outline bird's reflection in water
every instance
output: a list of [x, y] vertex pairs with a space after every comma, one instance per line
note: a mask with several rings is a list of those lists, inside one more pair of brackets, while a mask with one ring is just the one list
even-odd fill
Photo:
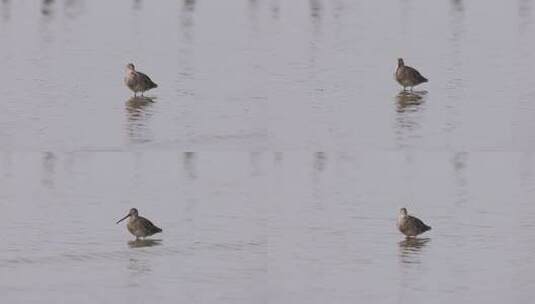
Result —
[[64, 3], [64, 11], [66, 16], [71, 18], [75, 18], [80, 16], [83, 12], [84, 13], [85, 8], [85, 4], [84, 1], [76, 0], [66, 0]]
[[418, 111], [420, 105], [425, 102], [425, 97], [428, 91], [402, 91], [396, 96], [397, 106], [397, 112], [401, 113], [409, 111]]
[[423, 117], [425, 107], [424, 104], [426, 100], [427, 91], [402, 91], [397, 95], [395, 97], [396, 108], [395, 123], [395, 128], [394, 130], [399, 147], [407, 147], [413, 144], [414, 140], [421, 138], [421, 121]]
[[274, 156], [273, 154], [274, 160], [274, 164], [278, 167], [280, 167], [281, 166], [284, 159], [284, 155], [283, 152], [274, 152]]
[[147, 121], [152, 115], [152, 111], [150, 111], [150, 107], [154, 104], [154, 99], [149, 97], [138, 96], [136, 97], [132, 97], [127, 100], [126, 104], [127, 120], [127, 124], [128, 134], [131, 139], [136, 142], [145, 142], [149, 141], [149, 134], [147, 134]]
[[456, 189], [457, 194], [456, 205], [462, 208], [461, 205], [465, 204], [468, 200], [468, 188], [467, 184], [466, 171], [468, 156], [468, 152], [456, 152], [451, 160], [451, 163], [453, 167]]
[[134, 240], [128, 241], [128, 246], [131, 248], [135, 248], [152, 247], [161, 245], [162, 241], [161, 239], [137, 239], [139, 240]]
[[327, 156], [325, 152], [315, 152], [314, 155], [314, 169], [315, 169], [320, 172], [324, 171], [327, 161]]
[[140, 0], [134, 0], [133, 3], [133, 7], [132, 5], [133, 9], [134, 9], [138, 10], [142, 8], [142, 1]]
[[425, 246], [432, 240], [429, 238], [407, 238], [399, 243], [401, 261], [404, 263], [417, 263], [419, 262], [418, 258], [422, 251]]
[[532, 23], [532, 12], [531, 14], [532, 9], [532, 5], [531, 0], [519, 0], [518, 3], [518, 15], [520, 20], [519, 29], [520, 33], [523, 34], [529, 27]]
[[143, 120], [151, 116], [148, 110], [154, 103], [154, 99], [147, 97], [137, 97], [133, 97], [126, 101], [126, 108], [128, 115], [128, 122], [134, 122], [138, 121]]
[[154, 98], [143, 96], [135, 96], [127, 100], [127, 108], [131, 109], [134, 112], [138, 112], [148, 106], [154, 103]]
[[463, 1], [461, 0], [451, 0], [451, 3], [455, 10], [462, 12], [464, 9]]
[[53, 11], [52, 5], [54, 4], [54, 0], [44, 0], [42, 1], [41, 12], [42, 14], [48, 16], [52, 15]]
[[2, 0], [2, 2], [0, 6], [2, 10], [2, 20], [4, 21], [8, 21], [10, 18], [10, 4], [9, 0]]
[[195, 6], [196, 0], [184, 0], [183, 4], [183, 8], [188, 11], [193, 12], [195, 10]]
[[251, 0], [247, 1], [249, 2], [249, 7], [252, 9], [257, 9], [258, 7], [258, 1], [256, 0]]
[[54, 189], [55, 174], [55, 170], [57, 158], [55, 154], [51, 152], [45, 152], [42, 157], [43, 172], [43, 176], [41, 182], [44, 186], [50, 189]]
[[310, 16], [314, 18], [319, 18], [321, 17], [322, 3], [318, 0], [309, 0], [310, 12]]
[[183, 166], [188, 178], [191, 180], [193, 180], [197, 178], [196, 164], [196, 153], [194, 152], [184, 152], [183, 155]]
[[271, 4], [271, 8], [272, 18], [275, 19], [279, 19], [280, 15], [280, 5], [279, 0], [273, 0]]

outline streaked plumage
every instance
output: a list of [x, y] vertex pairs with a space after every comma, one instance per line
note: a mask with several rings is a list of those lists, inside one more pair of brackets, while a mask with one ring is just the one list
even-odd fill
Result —
[[128, 231], [136, 237], [136, 240], [141, 237], [146, 238], [144, 237], [150, 236], [156, 233], [162, 232], [162, 229], [154, 225], [152, 222], [145, 218], [138, 215], [138, 212], [136, 208], [132, 208], [127, 215], [118, 221], [117, 220], [117, 224], [127, 218], [129, 218], [127, 226]]
[[124, 80], [127, 87], [131, 89], [135, 94], [136, 97], [137, 92], [141, 92], [141, 96], [146, 91], [158, 87], [158, 85], [151, 80], [147, 75], [141, 72], [136, 71], [134, 65], [131, 63], [126, 66], [126, 75]]
[[406, 208], [400, 208], [400, 214], [398, 220], [398, 227], [399, 231], [408, 237], [414, 237], [427, 231], [432, 229], [431, 227], [426, 225], [419, 219], [413, 216], [408, 215]]
[[403, 87], [404, 91], [408, 86], [412, 90], [413, 87], [420, 84], [429, 81], [425, 77], [420, 74], [417, 70], [409, 66], [404, 65], [404, 62], [402, 58], [398, 58], [398, 66], [395, 73], [395, 77], [398, 83]]

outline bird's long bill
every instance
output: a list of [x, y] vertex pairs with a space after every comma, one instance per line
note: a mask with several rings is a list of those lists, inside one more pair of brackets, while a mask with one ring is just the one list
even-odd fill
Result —
[[130, 214], [127, 214], [127, 215], [115, 223], [117, 224], [124, 220], [130, 216]]

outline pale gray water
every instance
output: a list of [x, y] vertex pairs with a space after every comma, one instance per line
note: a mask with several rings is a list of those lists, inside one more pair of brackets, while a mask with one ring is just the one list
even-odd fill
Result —
[[[149, 303], [424, 303], [530, 303], [535, 285], [535, 76], [534, 1], [474, 1], [232, 0], [136, 1], [72, 0], [56, 1], [4, 0], [0, 2], [0, 211], [0, 292], [5, 303]], [[115, 224], [132, 206], [164, 230], [155, 246], [131, 248], [125, 224]], [[146, 94], [155, 98], [151, 104], [131, 101], [132, 93], [123, 85], [124, 65], [130, 61], [160, 85]], [[431, 80], [418, 88], [420, 99], [398, 96], [400, 88], [392, 77], [399, 56]], [[416, 242], [406, 243], [395, 227], [398, 211], [403, 205], [434, 228]]]

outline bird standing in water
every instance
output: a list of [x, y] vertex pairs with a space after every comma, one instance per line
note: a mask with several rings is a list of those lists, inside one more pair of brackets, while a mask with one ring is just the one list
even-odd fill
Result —
[[118, 221], [117, 220], [117, 224], [129, 217], [127, 227], [128, 231], [135, 236], [137, 241], [141, 237], [146, 238], [144, 237], [150, 236], [156, 233], [162, 232], [162, 229], [154, 225], [152, 222], [145, 218], [138, 215], [138, 211], [136, 208], [132, 208], [127, 215]]
[[155, 83], [145, 74], [135, 70], [135, 66], [130, 62], [126, 67], [126, 75], [124, 80], [127, 87], [131, 89], [135, 94], [136, 97], [137, 92], [141, 92], [142, 97], [144, 92], [159, 86]]
[[406, 87], [410, 87], [411, 92], [413, 87], [420, 84], [429, 81], [425, 77], [420, 74], [417, 70], [409, 66], [406, 66], [402, 58], [398, 58], [398, 66], [395, 73], [395, 78], [400, 85], [403, 86], [403, 90], [406, 91]]
[[417, 218], [407, 214], [407, 208], [400, 208], [400, 214], [398, 220], [398, 227], [399, 231], [408, 237], [414, 237], [427, 231], [432, 229], [431, 227], [424, 224], [421, 220]]

